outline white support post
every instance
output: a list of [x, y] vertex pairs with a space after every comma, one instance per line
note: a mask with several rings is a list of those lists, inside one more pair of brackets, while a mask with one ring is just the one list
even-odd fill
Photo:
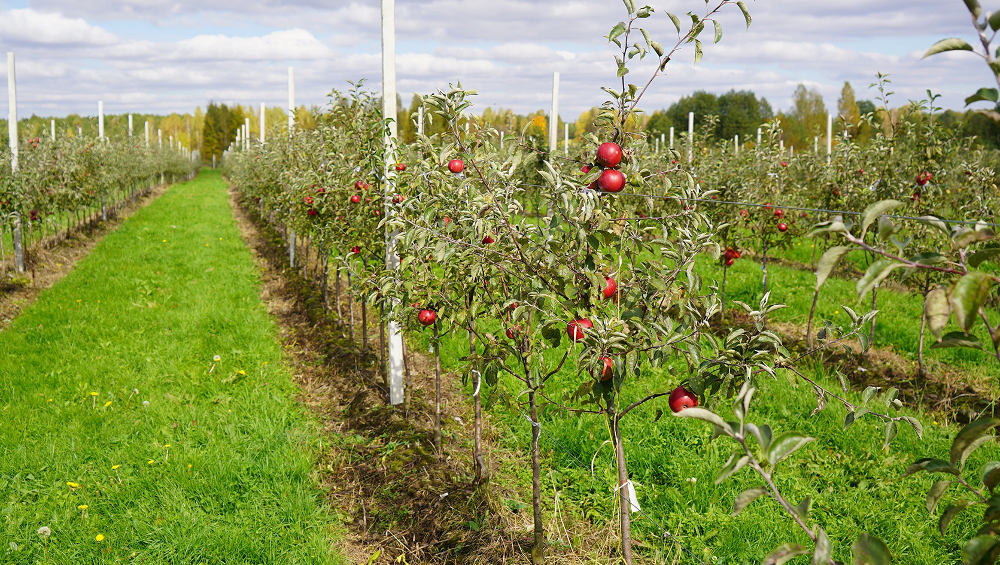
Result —
[[553, 72], [552, 93], [551, 108], [549, 128], [549, 149], [550, 155], [554, 154], [557, 146], [558, 118], [559, 77], [559, 72]]
[[132, 114], [128, 114], [128, 136], [129, 138], [133, 137], [133, 116]]
[[56, 140], [56, 131], [55, 120], [53, 119], [51, 120], [50, 121], [50, 130], [51, 140], [54, 141]]
[[[9, 102], [8, 131], [12, 173], [16, 175], [18, 168], [18, 158], [19, 142], [15, 66], [15, 57], [13, 52], [8, 52], [7, 56], [8, 68], [8, 88]], [[12, 235], [15, 258], [15, 265], [18, 273], [23, 273], [25, 269], [24, 260], [23, 243], [20, 214], [16, 211], [13, 217], [13, 230]]]
[[779, 155], [783, 155], [784, 153], [784, 140], [782, 139], [780, 140], [779, 141]]
[[504, 144], [504, 140], [505, 132], [501, 130], [500, 132], [499, 147], [500, 150], [503, 150]]
[[654, 138], [654, 152], [658, 154], [660, 150], [660, 139], [658, 138]]
[[294, 75], [294, 71], [293, 67], [288, 67], [288, 126], [289, 136], [291, 136], [295, 125], [295, 106]]
[[734, 151], [737, 156], [739, 153], [740, 147], [739, 140], [739, 136], [737, 133], [734, 137]]
[[259, 140], [261, 145], [264, 145], [266, 142], [266, 107], [264, 103], [260, 103], [260, 126]]
[[98, 137], [100, 142], [104, 142], [105, 138], [104, 129], [104, 118], [103, 101], [98, 101]]
[[814, 154], [819, 154], [819, 138], [816, 136], [814, 136]]
[[832, 133], [833, 115], [828, 113], [827, 120], [827, 124], [826, 155], [828, 165], [831, 161], [832, 157]]
[[150, 125], [148, 120], [146, 120], [144, 126], [145, 147], [148, 149], [150, 146]]
[[689, 111], [688, 118], [688, 160], [689, 164], [693, 162], [694, 148], [694, 113]]
[[761, 128], [757, 128], [756, 141], [756, 145], [759, 149], [759, 147], [761, 143], [762, 136], [762, 132]]
[[418, 107], [417, 114], [417, 130], [418, 134], [423, 135], [424, 133], [424, 112], [423, 103]]
[[674, 149], [675, 134], [675, 130], [673, 126], [671, 126], [669, 132], [669, 147], [671, 150]]
[[663, 133], [661, 133], [660, 138], [660, 144], [661, 146], [665, 145], [665, 134]]
[[163, 142], [162, 129], [157, 128], [158, 142], [158, 148], [162, 148], [163, 145], [162, 140]]
[[249, 150], [250, 142], [250, 119], [248, 116], [245, 120], [244, 130], [245, 132], [245, 149]]
[[[396, 102], [395, 31], [395, 0], [382, 0], [382, 60], [383, 116], [397, 116]], [[395, 318], [391, 316], [387, 326], [388, 348], [389, 393], [391, 406], [404, 403], [403, 359], [403, 346], [401, 330]], [[393, 168], [395, 145], [398, 133], [396, 120], [391, 120], [385, 140], [385, 161], [383, 165], [383, 175], [385, 179], [386, 218], [390, 219], [394, 212], [390, 204], [392, 195], [395, 190], [395, 174]], [[395, 250], [398, 234], [386, 232], [386, 265], [387, 269], [396, 270], [399, 265], [399, 258]], [[398, 307], [398, 303], [393, 303], [390, 308]]]
[[567, 122], [564, 126], [564, 155], [568, 157], [569, 149], [569, 125]]

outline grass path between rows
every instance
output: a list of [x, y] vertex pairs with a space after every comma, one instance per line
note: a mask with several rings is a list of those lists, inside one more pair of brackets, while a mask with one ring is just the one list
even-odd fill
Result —
[[340, 563], [342, 559], [330, 551], [341, 533], [337, 519], [324, 509], [312, 469], [322, 441], [318, 424], [294, 399], [297, 389], [282, 359], [275, 325], [260, 300], [258, 273], [234, 222], [223, 181], [217, 173], [205, 171], [193, 181], [177, 185], [106, 237], [65, 279], [40, 295], [39, 300], [0, 334], [0, 556], [2, 563]]

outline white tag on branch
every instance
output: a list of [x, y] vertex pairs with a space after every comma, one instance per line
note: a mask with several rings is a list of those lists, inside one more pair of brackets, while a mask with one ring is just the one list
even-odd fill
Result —
[[640, 511], [640, 507], [637, 499], [635, 489], [631, 481], [627, 481], [628, 492], [631, 508], [631, 512], [635, 513]]

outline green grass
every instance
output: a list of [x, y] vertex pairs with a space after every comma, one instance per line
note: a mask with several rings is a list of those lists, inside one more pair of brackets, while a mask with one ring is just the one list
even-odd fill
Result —
[[[113, 232], [61, 282], [48, 290], [0, 335], [0, 540], [0, 562], [12, 563], [341, 563], [331, 550], [338, 535], [338, 520], [325, 511], [312, 472], [322, 439], [318, 424], [293, 400], [297, 390], [282, 360], [275, 326], [260, 301], [258, 274], [232, 218], [223, 181], [216, 172], [204, 172], [194, 181], [176, 186]], [[46, 541], [36, 532], [44, 525], [52, 530]]]

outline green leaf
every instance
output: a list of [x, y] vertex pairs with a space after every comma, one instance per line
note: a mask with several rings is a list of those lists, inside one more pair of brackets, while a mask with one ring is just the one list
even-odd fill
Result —
[[1000, 424], [1000, 418], [981, 418], [966, 425], [957, 435], [953, 441], [950, 452], [951, 465], [960, 469], [969, 455], [981, 445], [995, 438], [991, 431]]
[[665, 52], [661, 44], [654, 40], [650, 40], [649, 43], [650, 46], [659, 57], [663, 57]]
[[618, 43], [617, 38], [626, 32], [626, 27], [624, 22], [618, 22], [612, 29], [607, 37], [609, 41], [612, 41]]
[[927, 494], [925, 505], [929, 513], [934, 513], [934, 510], [947, 489], [953, 482], [952, 480], [943, 479], [933, 483]]
[[832, 560], [832, 545], [826, 532], [820, 527], [817, 535], [816, 546], [813, 554], [812, 565], [826, 565]]
[[958, 476], [959, 471], [946, 461], [940, 459], [930, 458], [922, 458], [911, 464], [903, 475], [904, 478], [918, 472], [925, 471], [931, 473], [946, 473]]
[[827, 250], [821, 257], [817, 264], [816, 275], [816, 285], [815, 289], [818, 291], [828, 278], [832, 271], [843, 256], [847, 254], [852, 248], [848, 246], [837, 246]]
[[918, 438], [922, 439], [923, 428], [921, 422], [915, 418], [911, 416], [901, 416], [902, 420], [905, 421], [912, 426]]
[[751, 16], [743, 0], [738, 0], [737, 5], [741, 11], [745, 19], [747, 27], [748, 29], [750, 26], [752, 21]]
[[980, 88], [977, 92], [965, 99], [965, 104], [968, 105], [974, 103], [974, 102], [985, 101], [996, 103], [1000, 94], [996, 88]]
[[779, 462], [792, 454], [799, 449], [815, 439], [811, 437], [801, 435], [796, 432], [786, 432], [772, 441], [766, 454], [768, 460], [773, 467]]
[[1000, 539], [991, 535], [981, 535], [973, 538], [968, 541], [963, 548], [962, 552], [963, 556], [963, 562], [967, 565], [994, 565], [1000, 557]]
[[989, 274], [978, 271], [973, 271], [963, 276], [955, 285], [950, 295], [949, 300], [959, 326], [967, 332], [972, 328], [980, 309], [987, 299], [994, 282]]
[[866, 233], [870, 225], [882, 215], [902, 205], [902, 202], [895, 200], [884, 200], [875, 203], [866, 208], [863, 215], [860, 239], [864, 239]]
[[931, 215], [918, 217], [916, 221], [935, 228], [942, 231], [945, 235], [950, 237], [951, 233], [946, 222], [942, 218]]
[[706, 409], [695, 407], [689, 407], [673, 414], [677, 417], [694, 418], [708, 422], [719, 428], [728, 435], [733, 435], [733, 429], [720, 417], [714, 413]]
[[988, 20], [988, 24], [992, 31], [996, 31], [1000, 30], [1000, 9], [990, 14]]
[[695, 39], [695, 52], [694, 63], [697, 64], [701, 61], [703, 54], [703, 50], [702, 45], [700, 40]]
[[995, 233], [988, 229], [968, 229], [960, 232], [953, 237], [953, 244], [956, 249], [959, 249], [967, 247], [973, 243], [984, 241], [987, 241], [995, 237]]
[[954, 332], [950, 332], [942, 337], [938, 342], [934, 343], [930, 346], [933, 349], [957, 347], [964, 347], [974, 349], [982, 349], [982, 345], [977, 336], [959, 331]]
[[958, 50], [965, 51], [973, 51], [973, 48], [965, 41], [959, 38], [948, 38], [939, 41], [933, 44], [923, 56], [925, 58], [939, 53]]
[[666, 11], [666, 14], [669, 18], [675, 27], [679, 34], [681, 30], [680, 21], [678, 17], [672, 13]]
[[757, 487], [745, 490], [737, 496], [734, 502], [734, 510], [732, 514], [734, 516], [738, 515], [740, 512], [752, 502], [761, 496], [768, 494], [768, 490], [763, 487]]
[[965, 3], [970, 13], [974, 18], [978, 19], [981, 14], [981, 7], [978, 0], [964, 0]]
[[951, 311], [946, 289], [942, 287], [936, 287], [928, 292], [925, 299], [924, 310], [924, 315], [926, 316], [928, 328], [932, 333], [936, 339], [940, 340], [944, 328], [947, 324]]
[[889, 276], [894, 269], [905, 266], [905, 264], [888, 259], [881, 259], [871, 264], [864, 275], [856, 284], [856, 288], [859, 302], [873, 288], [879, 283]]
[[996, 262], [995, 259], [1000, 256], [1000, 247], [992, 247], [983, 249], [982, 249], [973, 253], [968, 257], [967, 262], [968, 266], [972, 268], [978, 268], [980, 264], [986, 261], [992, 261]]
[[892, 441], [897, 435], [897, 425], [896, 421], [890, 421], [885, 424], [884, 431], [884, 440], [883, 449], [888, 448]]
[[972, 504], [972, 501], [966, 500], [960, 500], [954, 504], [947, 506], [940, 517], [938, 527], [941, 534], [945, 535], [950, 522], [963, 510], [967, 507]]
[[809, 554], [810, 550], [798, 544], [786, 543], [774, 549], [762, 560], [761, 565], [782, 565], [797, 556]]
[[722, 29], [721, 24], [717, 20], [713, 20], [715, 36], [714, 39], [714, 43], [719, 43], [722, 38]]
[[759, 427], [753, 424], [747, 423], [744, 428], [752, 434], [757, 440], [762, 450], [767, 451], [771, 445], [773, 434], [771, 428], [767, 425], [762, 425]]
[[891, 557], [887, 546], [878, 538], [866, 533], [861, 533], [852, 546], [853, 565], [889, 565], [891, 562]]
[[619, 78], [624, 76], [628, 74], [629, 70], [624, 64], [622, 64], [618, 66], [617, 75]]
[[623, 2], [625, 6], [627, 11], [630, 15], [634, 13], [635, 11], [635, 5], [633, 0], [623, 0]]
[[995, 490], [997, 484], [1000, 484], [1000, 462], [994, 461], [986, 465], [983, 471], [983, 483], [991, 492]]
[[715, 484], [720, 484], [735, 473], [742, 469], [749, 461], [749, 457], [738, 451], [733, 453], [727, 462], [723, 467], [715, 481]]

